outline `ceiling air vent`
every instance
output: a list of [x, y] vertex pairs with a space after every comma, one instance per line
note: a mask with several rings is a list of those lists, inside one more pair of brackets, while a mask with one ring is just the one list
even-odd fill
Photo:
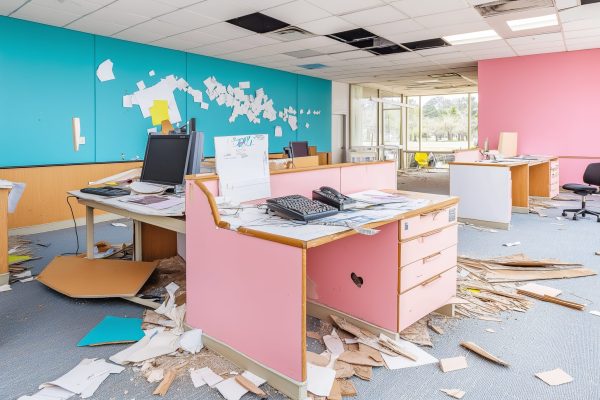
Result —
[[307, 64], [299, 65], [297, 66], [305, 69], [312, 70], [326, 68], [329, 66], [323, 64], [317, 63], [313, 63], [315, 64]]
[[266, 36], [282, 41], [293, 41], [308, 38], [316, 36], [308, 31], [302, 29], [295, 26], [289, 26], [284, 28], [271, 32], [265, 35]]
[[530, 10], [540, 8], [554, 7], [554, 0], [498, 0], [496, 1], [492, 1], [475, 6], [475, 9], [484, 17], [492, 17], [504, 14]]

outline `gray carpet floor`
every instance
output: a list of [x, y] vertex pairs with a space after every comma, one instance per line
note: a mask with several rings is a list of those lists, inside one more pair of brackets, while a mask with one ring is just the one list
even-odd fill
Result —
[[[583, 278], [541, 282], [563, 290], [564, 298], [588, 304], [586, 311], [576, 311], [548, 303], [537, 302], [528, 313], [512, 313], [504, 315], [501, 322], [462, 320], [455, 323], [442, 335], [433, 334], [434, 348], [427, 350], [439, 358], [465, 355], [470, 366], [466, 369], [443, 374], [436, 365], [392, 371], [377, 368], [370, 383], [352, 377], [359, 394], [357, 399], [449, 399], [440, 388], [459, 388], [466, 392], [464, 399], [505, 399], [552, 400], [557, 399], [600, 400], [600, 317], [590, 314], [588, 310], [600, 310], [600, 291], [599, 276]], [[67, 298], [35, 282], [13, 284], [13, 291], [0, 294], [0, 400], [11, 400], [34, 392], [40, 383], [54, 379], [71, 369], [84, 357], [107, 358], [121, 349], [123, 345], [77, 348], [76, 343], [106, 315], [141, 317], [142, 307], [120, 300], [78, 300]], [[487, 257], [523, 252], [533, 257], [550, 257], [579, 262], [594, 270], [600, 270], [600, 257], [593, 254], [600, 249], [600, 225], [590, 218], [577, 221], [555, 219], [561, 211], [552, 208], [545, 219], [535, 215], [513, 214], [513, 226], [509, 231], [483, 232], [464, 226], [459, 228], [459, 253], [472, 256]], [[148, 383], [129, 368], [122, 373], [108, 377], [92, 399], [112, 400], [151, 399], [155, 384]], [[39, 272], [55, 255], [76, 250], [73, 229], [59, 231], [29, 236], [31, 241], [51, 244], [47, 248], [34, 245], [34, 250], [43, 259], [33, 262], [35, 273]], [[217, 390], [195, 389], [187, 377], [176, 381], [164, 399], [222, 399]], [[399, 188], [406, 190], [429, 191], [443, 193], [447, 178], [437, 174], [427, 178], [399, 176]], [[459, 346], [459, 341], [473, 341], [510, 363], [508, 368], [496, 365], [467, 352]], [[96, 226], [96, 238], [117, 242], [131, 240], [131, 224], [126, 228], [119, 228], [103, 223]], [[573, 382], [552, 388], [535, 377], [534, 373], [561, 368], [575, 378]], [[522, 242], [519, 247], [502, 247], [503, 242]], [[319, 351], [319, 345], [309, 338], [309, 348]], [[590, 204], [592, 208], [600, 209], [600, 198]], [[85, 230], [80, 228], [80, 243], [85, 243]], [[495, 329], [495, 333], [486, 333], [485, 328]], [[563, 202], [571, 207], [576, 202]], [[243, 399], [252, 399], [248, 393]]]

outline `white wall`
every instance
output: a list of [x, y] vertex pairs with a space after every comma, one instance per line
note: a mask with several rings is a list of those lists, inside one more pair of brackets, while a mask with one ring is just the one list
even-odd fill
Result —
[[332, 128], [335, 128], [337, 125], [335, 120], [340, 118], [340, 116], [343, 116], [344, 124], [344, 134], [345, 140], [343, 140], [337, 136], [337, 132], [332, 129], [332, 156], [333, 162], [339, 162], [344, 161], [344, 155], [341, 149], [343, 143], [349, 144], [349, 125], [350, 103], [350, 86], [348, 83], [336, 82], [332, 82], [332, 117], [335, 121], [332, 121]]

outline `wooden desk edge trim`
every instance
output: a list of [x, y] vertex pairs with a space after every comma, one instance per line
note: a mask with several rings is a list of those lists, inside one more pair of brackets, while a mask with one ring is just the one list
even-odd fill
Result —
[[495, 163], [473, 162], [450, 162], [447, 164], [451, 165], [455, 165], [476, 166], [501, 167], [508, 168], [525, 165], [529, 165], [529, 163], [525, 162], [517, 162], [508, 164], [500, 163]]
[[[344, 163], [332, 164], [309, 167], [294, 168], [290, 169], [271, 170], [270, 173], [272, 175], [284, 174], [288, 173], [303, 172], [315, 170], [320, 170], [336, 168], [341, 168], [364, 165], [372, 165], [394, 163], [394, 160], [388, 161], [367, 162], [351, 163]], [[184, 178], [189, 181], [210, 181], [218, 179], [218, 174], [209, 174], [204, 176], [192, 175], [188, 175]]]

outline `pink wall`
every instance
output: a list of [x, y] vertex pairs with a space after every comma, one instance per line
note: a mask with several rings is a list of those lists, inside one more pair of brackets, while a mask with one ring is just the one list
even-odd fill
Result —
[[496, 149], [500, 131], [515, 131], [519, 133], [518, 152], [522, 154], [544, 154], [562, 156], [579, 156], [592, 157], [596, 159], [560, 159], [560, 182], [581, 182], [584, 169], [589, 162], [600, 162], [600, 49], [545, 54], [480, 61], [478, 66], [479, 106], [479, 140], [480, 146], [489, 137], [489, 148]]

